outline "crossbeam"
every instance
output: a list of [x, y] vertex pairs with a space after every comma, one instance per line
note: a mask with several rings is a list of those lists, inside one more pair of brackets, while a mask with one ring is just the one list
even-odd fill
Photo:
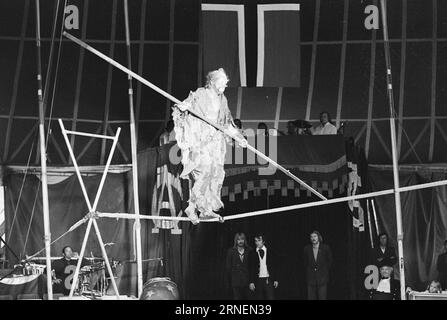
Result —
[[[121, 128], [118, 129], [115, 135], [112, 139], [113, 141], [111, 148], [96, 194], [93, 204], [91, 202], [88, 196], [87, 192], [77, 161], [70, 143], [68, 139], [68, 133], [63, 124], [62, 120], [58, 119], [60, 127], [72, 161], [85, 199], [86, 204], [89, 210], [88, 218], [88, 222], [81, 249], [79, 258], [74, 275], [69, 295], [70, 299], [73, 297], [74, 291], [79, 279], [78, 279], [81, 266], [92, 225], [93, 225], [96, 234], [108, 272], [111, 276], [110, 277], [117, 299], [120, 299], [119, 293], [105, 248], [99, 228], [96, 221], [95, 215], [100, 196], [102, 192], [110, 164], [111, 163], [121, 130]], [[79, 224], [85, 223], [86, 218], [79, 220]], [[74, 224], [71, 229], [75, 226]]]
[[88, 133], [75, 131], [65, 130], [66, 133], [69, 134], [81, 136], [83, 136], [97, 138], [107, 139], [114, 140], [114, 137], [110, 136], [95, 134]]

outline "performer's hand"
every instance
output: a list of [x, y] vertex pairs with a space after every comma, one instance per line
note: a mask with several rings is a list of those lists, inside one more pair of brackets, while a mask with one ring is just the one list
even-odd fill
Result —
[[278, 281], [274, 281], [273, 286], [274, 284], [274, 288], [277, 288], [279, 284]]
[[249, 289], [252, 291], [256, 290], [255, 289], [255, 287], [254, 283], [250, 283], [249, 285]]
[[243, 148], [247, 148], [248, 143], [246, 139], [245, 138], [241, 138], [243, 139], [239, 140], [239, 146], [241, 146]]
[[191, 107], [190, 103], [184, 102], [183, 102], [180, 104], [175, 105], [183, 112], [184, 112], [189, 109], [191, 108]]

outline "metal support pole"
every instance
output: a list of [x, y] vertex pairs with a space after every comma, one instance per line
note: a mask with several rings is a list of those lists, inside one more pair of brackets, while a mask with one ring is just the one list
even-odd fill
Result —
[[395, 115], [393, 90], [392, 85], [392, 77], [390, 52], [387, 23], [386, 5], [385, 0], [381, 0], [381, 6], [383, 30], [385, 58], [386, 62], [386, 69], [387, 89], [390, 112], [390, 128], [391, 138], [392, 156], [393, 168], [394, 188], [396, 215], [397, 234], [398, 252], [399, 259], [398, 262], [400, 274], [400, 279], [401, 299], [406, 300], [405, 287], [404, 258], [403, 245], [403, 231], [402, 222], [401, 201], [399, 187], [400, 189], [396, 140]]
[[37, 57], [37, 73], [38, 89], [39, 121], [39, 137], [40, 147], [41, 173], [42, 195], [43, 212], [44, 230], [45, 236], [44, 236], [46, 256], [47, 291], [49, 300], [53, 300], [52, 280], [51, 257], [51, 239], [50, 226], [49, 211], [48, 188], [47, 182], [46, 149], [45, 132], [44, 127], [45, 123], [44, 106], [42, 88], [42, 73], [41, 58], [40, 23], [40, 5], [39, 0], [36, 0], [35, 4], [36, 6], [36, 35]]
[[[85, 251], [85, 249], [92, 223], [93, 223], [102, 253], [104, 259], [111, 278], [112, 284], [118, 300], [119, 298], [119, 294], [110, 264], [99, 229], [95, 220], [96, 211], [99, 200], [112, 159], [118, 142], [118, 138], [120, 134], [121, 128], [118, 129], [114, 137], [112, 138], [113, 142], [96, 194], [93, 205], [92, 205], [90, 201], [75, 157], [67, 136], [67, 131], [65, 128], [61, 119], [59, 119], [61, 130], [75, 168], [83, 194], [89, 210], [89, 221], [82, 246], [78, 262], [76, 268], [72, 285], [70, 291], [70, 298], [72, 298], [74, 293], [75, 288], [78, 281], [78, 277]], [[77, 134], [77, 132], [70, 132], [73, 134]]]
[[81, 268], [82, 260], [84, 255], [87, 242], [89, 236], [92, 223], [92, 219], [89, 219], [86, 230], [81, 248], [80, 254], [73, 278], [73, 280], [69, 295], [70, 298], [72, 298], [78, 281], [80, 268]]
[[[128, 92], [129, 100], [130, 124], [131, 149], [132, 161], [132, 178], [134, 210], [136, 217], [134, 224], [135, 224], [136, 250], [137, 272], [137, 288], [138, 296], [139, 298], [143, 290], [143, 281], [142, 258], [141, 226], [140, 218], [138, 186], [137, 148], [137, 142], [135, 118], [133, 98], [132, 76], [128, 75], [129, 88]], [[128, 0], [124, 0], [125, 29], [126, 33], [126, 44], [127, 52], [128, 68], [131, 69], [131, 60], [130, 37], [128, 6]]]
[[93, 221], [93, 225], [97, 236], [105, 263], [112, 283], [113, 288], [115, 292], [117, 299], [119, 299], [119, 293], [115, 279], [110, 264], [101, 235], [96, 220], [92, 219], [91, 220]]

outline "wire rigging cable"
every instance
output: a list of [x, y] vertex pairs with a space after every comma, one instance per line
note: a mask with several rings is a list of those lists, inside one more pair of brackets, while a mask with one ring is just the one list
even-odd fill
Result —
[[[53, 83], [52, 94], [49, 117], [47, 133], [46, 138], [46, 148], [48, 148], [49, 135], [51, 134], [52, 116], [54, 107], [55, 93], [56, 91], [59, 72], [59, 66], [61, 57], [62, 45], [62, 36], [64, 25], [64, 15], [68, 0], [65, 0], [64, 5], [62, 12], [60, 32], [58, 43], [59, 43], [58, 52], [56, 63], [54, 81]], [[56, 34], [56, 26], [57, 24], [60, 0], [58, 0], [56, 5], [55, 14], [54, 12], [55, 19], [53, 25], [52, 35], [51, 42], [49, 60], [45, 82], [43, 102], [44, 110], [46, 110], [46, 107], [48, 95], [48, 89], [50, 81], [50, 76], [53, 57], [54, 45]]]
[[17, 201], [15, 205], [13, 219], [9, 228], [9, 234], [7, 240], [7, 242], [9, 242], [11, 237], [15, 222], [18, 210], [19, 203], [20, 203], [24, 187], [30, 165], [31, 155], [33, 151], [35, 141], [36, 137], [33, 140], [29, 153], [26, 166], [25, 168], [25, 172], [23, 177], [19, 194]]

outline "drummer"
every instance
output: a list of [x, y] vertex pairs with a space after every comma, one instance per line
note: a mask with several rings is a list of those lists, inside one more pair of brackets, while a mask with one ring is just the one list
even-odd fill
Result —
[[[75, 272], [79, 257], [77, 253], [69, 246], [65, 246], [62, 250], [63, 256], [62, 258], [54, 261], [52, 265], [52, 269], [54, 273], [53, 288], [54, 293], [62, 293], [65, 295], [69, 295], [73, 278]], [[89, 263], [87, 260], [83, 259], [81, 265], [81, 267], [88, 265]]]

